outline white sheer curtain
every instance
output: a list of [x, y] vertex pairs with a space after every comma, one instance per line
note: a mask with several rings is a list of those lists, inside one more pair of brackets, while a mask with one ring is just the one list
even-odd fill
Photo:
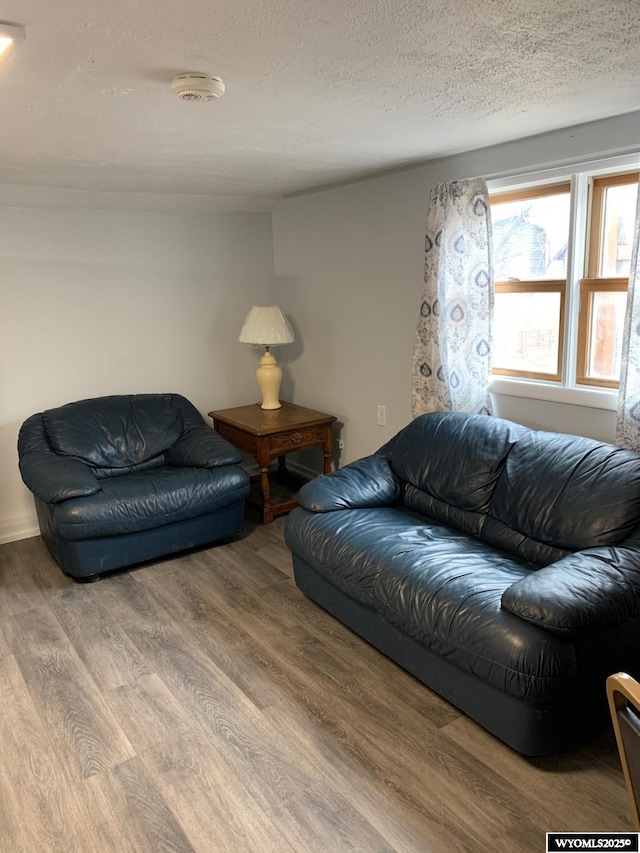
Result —
[[640, 253], [639, 249], [640, 239], [640, 193], [639, 191], [635, 223], [633, 247], [631, 261], [623, 342], [617, 419], [616, 424], [616, 443], [629, 449], [640, 451]]
[[491, 404], [489, 390], [492, 361], [493, 272], [491, 261], [491, 225], [488, 190], [483, 177], [438, 184], [431, 192], [426, 228], [424, 291], [414, 345], [412, 388], [412, 409], [414, 417], [430, 411], [456, 411], [491, 414]]

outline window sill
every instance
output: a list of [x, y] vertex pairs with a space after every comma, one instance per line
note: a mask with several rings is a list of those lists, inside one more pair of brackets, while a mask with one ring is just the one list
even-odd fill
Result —
[[502, 377], [493, 379], [490, 389], [491, 394], [511, 396], [586, 407], [611, 411], [616, 411], [618, 400], [618, 392], [615, 388], [611, 390], [588, 388], [569, 388], [541, 381]]

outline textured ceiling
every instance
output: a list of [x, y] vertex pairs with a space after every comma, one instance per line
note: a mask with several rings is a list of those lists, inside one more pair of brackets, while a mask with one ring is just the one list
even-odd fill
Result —
[[[640, 3], [636, 0], [614, 0], [604, 5], [593, 0], [460, 0], [417, 2], [409, 0], [196, 0], [4, 0], [2, 18], [25, 25], [28, 39], [0, 62], [0, 183], [91, 190], [269, 197], [632, 110], [640, 107]], [[228, 94], [218, 103], [183, 103], [170, 93], [169, 84], [175, 73], [187, 70], [205, 71], [224, 78]]]

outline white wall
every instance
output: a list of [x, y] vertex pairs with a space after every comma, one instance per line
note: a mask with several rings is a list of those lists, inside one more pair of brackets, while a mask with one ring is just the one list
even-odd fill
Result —
[[20, 424], [30, 414], [74, 400], [113, 393], [178, 392], [188, 397], [204, 414], [213, 408], [240, 404], [257, 397], [254, 372], [257, 366], [256, 354], [236, 341], [246, 310], [254, 303], [269, 303], [273, 300], [271, 219], [269, 214], [215, 213], [173, 213], [79, 210], [0, 209], [0, 471], [0, 542], [38, 533], [31, 495], [22, 484], [17, 467], [16, 439]]
[[[374, 451], [410, 420], [410, 389], [412, 346], [421, 293], [424, 256], [424, 227], [430, 187], [441, 181], [481, 175], [491, 177], [640, 149], [640, 112], [426, 163], [422, 166], [339, 187], [284, 199], [273, 212], [274, 262], [278, 303], [294, 323], [299, 339], [293, 348], [282, 348], [281, 362], [285, 367], [284, 395], [293, 396], [296, 402], [334, 413], [344, 425], [341, 436], [346, 444], [340, 461], [344, 463]], [[496, 414], [536, 427], [587, 435], [606, 440], [613, 440], [614, 413], [597, 409], [509, 397], [495, 397]], [[387, 427], [376, 426], [376, 404], [387, 406]]]

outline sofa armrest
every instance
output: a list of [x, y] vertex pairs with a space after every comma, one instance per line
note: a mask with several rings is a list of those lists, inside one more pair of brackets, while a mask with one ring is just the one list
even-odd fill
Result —
[[303, 486], [298, 493], [298, 501], [301, 506], [313, 512], [327, 512], [352, 508], [370, 508], [390, 505], [397, 501], [401, 492], [401, 483], [390, 467], [388, 459], [378, 455], [373, 455], [351, 463], [343, 468], [313, 480]]
[[204, 424], [188, 431], [165, 452], [165, 460], [167, 464], [175, 466], [210, 468], [240, 463], [242, 457], [241, 453], [231, 443], [224, 439], [214, 430]]
[[601, 632], [640, 616], [640, 549], [624, 547], [599, 547], [572, 554], [512, 584], [502, 595], [502, 607], [529, 622], [556, 634], [569, 635]]
[[39, 499], [47, 503], [58, 503], [73, 498], [86, 496], [97, 493], [101, 487], [90, 467], [77, 460], [56, 455], [52, 450], [26, 454], [20, 460], [20, 470], [24, 483]]

